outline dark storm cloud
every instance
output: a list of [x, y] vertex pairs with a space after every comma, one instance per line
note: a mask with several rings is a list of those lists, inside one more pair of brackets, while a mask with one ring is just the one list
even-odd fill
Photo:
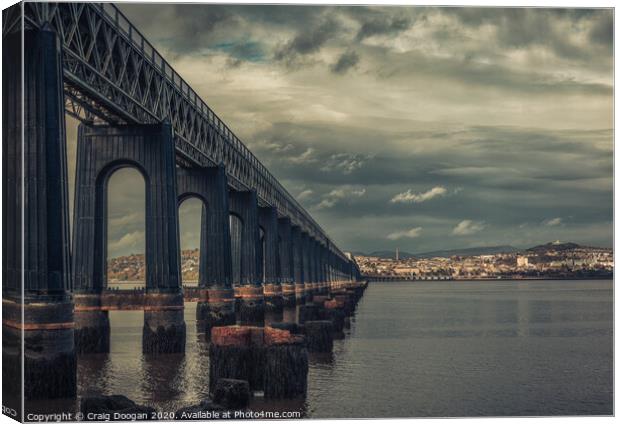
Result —
[[[613, 39], [613, 14], [611, 9], [472, 8], [165, 5], [122, 5], [136, 24], [238, 135], [267, 167], [344, 249], [368, 251], [397, 247], [410, 251], [497, 244], [526, 246], [558, 239], [608, 246], [612, 241]], [[127, 231], [113, 231], [110, 242], [131, 244], [139, 232], [129, 212]], [[425, 201], [391, 202], [398, 195]], [[129, 194], [122, 192], [120, 205]]]
[[381, 51], [380, 56], [386, 57], [385, 64], [377, 69], [377, 75], [382, 78], [409, 78], [413, 75], [431, 75], [436, 78], [442, 78], [467, 84], [473, 84], [488, 87], [496, 87], [506, 90], [527, 92], [536, 95], [546, 95], [552, 93], [602, 95], [609, 96], [613, 91], [612, 85], [585, 81], [577, 81], [573, 79], [547, 75], [534, 70], [520, 71], [501, 65], [473, 62], [466, 56], [458, 56], [447, 58], [431, 58], [420, 53], [409, 52], [400, 54], [395, 53], [387, 54]]
[[[598, 226], [611, 220], [612, 167], [610, 131], [556, 131], [495, 127], [475, 127], [460, 131], [431, 134], [423, 132], [408, 134], [422, 144], [432, 140], [443, 145], [443, 149], [399, 155], [378, 152], [368, 156], [363, 165], [348, 174], [316, 166], [316, 162], [324, 163], [333, 155], [318, 147], [310, 163], [287, 163], [288, 153], [271, 157], [269, 166], [277, 175], [286, 175], [286, 185], [312, 187], [312, 194], [304, 196], [302, 203], [325, 222], [357, 222], [361, 229], [370, 216], [377, 226], [376, 232], [367, 227], [364, 233], [373, 233], [376, 241], [393, 223], [426, 228], [411, 246], [419, 246], [423, 243], [441, 243], [441, 238], [431, 241], [435, 236], [452, 237], [450, 230], [465, 218], [486, 223], [478, 236], [468, 235], [472, 243], [481, 238], [526, 245], [538, 237], [562, 238], [558, 235], [559, 230], [574, 231], [581, 226], [594, 226], [598, 232], [588, 240], [610, 240]], [[437, 186], [445, 187], [446, 194], [421, 203], [409, 204], [396, 204], [389, 202], [395, 195], [411, 190], [419, 194]], [[524, 234], [518, 227], [525, 224], [532, 234], [516, 242], [501, 232], [509, 228]], [[332, 138], [359, 138], [361, 144], [366, 143], [356, 129], [341, 129]], [[359, 230], [345, 237], [353, 244], [373, 243], [359, 235]], [[544, 221], [563, 216], [564, 226], [553, 228], [543, 225]], [[364, 193], [360, 195], [346, 194], [342, 198], [332, 195], [334, 188], [341, 188], [342, 193]], [[394, 226], [393, 233], [408, 228]], [[406, 245], [406, 239], [400, 239], [398, 246]]]
[[[318, 125], [296, 126], [281, 122], [269, 132], [260, 133], [259, 138], [270, 140], [278, 146], [282, 139], [296, 139], [296, 147], [285, 149], [271, 147], [266, 155], [262, 146], [256, 146], [252, 149], [278, 174], [297, 181], [327, 185], [343, 185], [347, 184], [370, 185], [436, 184], [444, 183], [453, 188], [465, 184], [481, 188], [512, 190], [535, 189], [556, 190], [559, 184], [566, 184], [566, 188], [577, 191], [597, 190], [592, 181], [608, 178], [612, 171], [611, 147], [607, 142], [611, 137], [611, 131], [554, 131], [501, 127], [473, 127], [455, 133], [440, 132], [436, 134], [423, 131], [402, 133], [363, 131], [353, 127], [332, 127], [327, 130]], [[412, 145], [436, 145], [436, 148], [416, 152], [396, 154], [373, 145], [375, 140], [387, 137], [411, 141]], [[328, 146], [338, 146], [338, 139], [355, 139], [365, 153], [335, 151]], [[392, 196], [385, 193], [386, 202]], [[601, 188], [605, 191], [611, 187], [607, 185]]]
[[322, 47], [333, 37], [338, 33], [340, 26], [338, 22], [333, 18], [328, 16], [324, 19], [313, 26], [305, 27], [297, 33], [294, 38], [276, 50], [273, 58], [278, 61], [282, 61], [288, 64], [293, 64], [298, 57], [317, 52]]
[[155, 40], [179, 54], [186, 54], [209, 46], [217, 40], [216, 34], [220, 31], [224, 31], [229, 27], [239, 25], [239, 16], [227, 7], [215, 6], [207, 7], [197, 4], [164, 4], [156, 6], [152, 4], [124, 4], [120, 6], [122, 10], [141, 31], [145, 33], [151, 41]]
[[259, 62], [265, 59], [266, 54], [264, 46], [256, 42], [246, 42], [242, 41], [237, 43], [221, 43], [214, 46], [214, 49], [222, 51], [229, 55], [227, 64], [232, 67], [238, 67], [244, 62]]
[[592, 41], [609, 47], [613, 47], [613, 32], [614, 24], [613, 15], [610, 13], [606, 14], [593, 25], [589, 33], [590, 39]]
[[356, 36], [356, 40], [360, 41], [375, 35], [396, 35], [400, 32], [407, 30], [412, 24], [411, 20], [407, 17], [403, 16], [395, 16], [391, 17], [385, 16], [376, 16], [362, 22], [359, 30]]
[[589, 60], [597, 55], [590, 45], [579, 45], [569, 40], [567, 30], [573, 29], [576, 24], [583, 20], [590, 20], [594, 23], [590, 33], [590, 38], [597, 43], [610, 42], [613, 37], [613, 18], [611, 9], [587, 10], [571, 9], [512, 8], [443, 8], [441, 12], [458, 17], [461, 23], [468, 26], [478, 27], [484, 24], [492, 25], [496, 28], [497, 40], [500, 45], [509, 48], [522, 48], [534, 45], [547, 46], [561, 57]]
[[344, 74], [352, 68], [354, 68], [358, 63], [360, 59], [358, 54], [354, 51], [347, 51], [342, 54], [338, 59], [330, 68], [333, 73], [340, 74]]

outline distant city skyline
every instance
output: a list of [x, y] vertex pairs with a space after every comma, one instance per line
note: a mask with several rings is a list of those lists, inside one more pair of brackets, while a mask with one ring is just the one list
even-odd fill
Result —
[[[396, 250], [415, 252], [493, 245], [531, 246], [558, 239], [602, 247], [611, 246], [613, 235], [613, 9], [609, 9], [267, 6], [162, 4], [120, 4], [120, 8], [308, 211], [344, 251]], [[122, 170], [110, 183], [110, 257], [140, 252], [145, 240], [139, 175]], [[195, 202], [181, 209], [182, 248], [198, 247], [199, 204]], [[69, 156], [75, 156], [75, 122], [68, 121]]]

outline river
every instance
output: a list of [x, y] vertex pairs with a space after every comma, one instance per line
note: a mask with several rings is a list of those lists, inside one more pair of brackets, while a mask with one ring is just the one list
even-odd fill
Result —
[[[385, 282], [371, 283], [360, 303], [344, 339], [335, 341], [333, 355], [311, 355], [307, 400], [298, 402], [264, 402], [258, 395], [251, 405], [256, 409], [299, 411], [306, 417], [413, 417], [612, 414], [613, 381], [613, 283], [609, 279], [588, 281], [471, 281]], [[195, 303], [186, 303], [187, 343], [185, 355], [169, 355], [147, 358], [141, 354], [143, 313], [139, 311], [111, 311], [111, 352], [106, 355], [81, 356], [78, 363], [79, 394], [124, 394], [138, 403], [151, 405], [162, 411], [172, 411], [200, 401], [208, 396], [208, 344], [195, 332]]]

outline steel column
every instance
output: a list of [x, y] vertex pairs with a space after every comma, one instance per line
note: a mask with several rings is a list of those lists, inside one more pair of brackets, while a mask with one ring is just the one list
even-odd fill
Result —
[[197, 305], [196, 316], [199, 331], [207, 331], [214, 326], [234, 325], [235, 321], [234, 294], [232, 284], [232, 268], [230, 236], [227, 177], [223, 166], [203, 168], [177, 169], [177, 175], [179, 203], [189, 197], [198, 197], [203, 203], [201, 222], [200, 256], [199, 267], [199, 286], [200, 298]]
[[305, 284], [306, 272], [304, 264], [305, 260], [304, 259], [305, 255], [303, 251], [304, 250], [303, 241], [301, 234], [301, 229], [297, 226], [293, 226], [291, 230], [291, 235], [294, 266], [294, 274], [295, 292], [296, 304], [303, 304], [305, 300]]
[[258, 261], [260, 245], [257, 196], [255, 191], [241, 191], [229, 190], [229, 204], [230, 212], [238, 216], [242, 223], [237, 243], [232, 246], [239, 251], [233, 253], [233, 257], [240, 259], [240, 276], [239, 287], [235, 287], [235, 295], [239, 300], [239, 322], [243, 324], [259, 324], [264, 322], [264, 296], [262, 286], [262, 279], [258, 272], [260, 268]]
[[279, 254], [280, 275], [283, 297], [283, 306], [295, 306], [295, 283], [293, 250], [291, 224], [290, 218], [287, 217], [278, 219], [279, 246], [278, 250]]
[[72, 397], [76, 396], [76, 359], [74, 341], [74, 327], [69, 244], [68, 195], [64, 110], [62, 84], [61, 46], [55, 32], [46, 26], [39, 30], [16, 31], [3, 37], [3, 175], [3, 353], [3, 385], [12, 392], [22, 388], [26, 399]]
[[279, 236], [278, 231], [278, 222], [277, 211], [275, 207], [261, 207], [258, 209], [259, 215], [259, 224], [264, 232], [262, 255], [263, 273], [264, 279], [263, 284], [265, 300], [265, 309], [269, 311], [281, 312], [283, 304], [280, 276], [278, 271], [279, 257], [278, 240]]

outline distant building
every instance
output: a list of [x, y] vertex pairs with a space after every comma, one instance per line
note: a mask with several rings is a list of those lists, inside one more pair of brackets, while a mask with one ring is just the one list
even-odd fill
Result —
[[528, 257], [524, 256], [517, 256], [517, 267], [521, 268], [525, 268], [528, 267], [529, 263]]

